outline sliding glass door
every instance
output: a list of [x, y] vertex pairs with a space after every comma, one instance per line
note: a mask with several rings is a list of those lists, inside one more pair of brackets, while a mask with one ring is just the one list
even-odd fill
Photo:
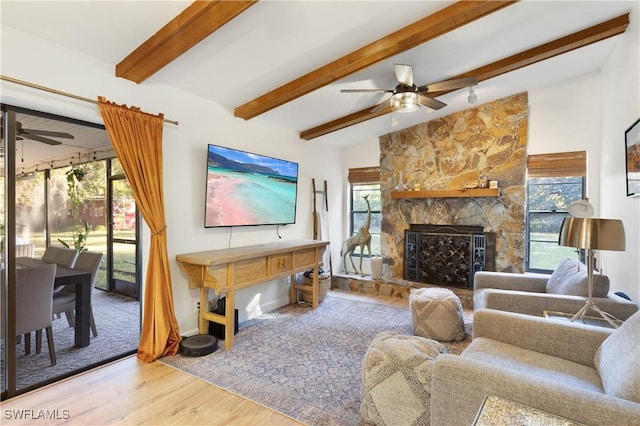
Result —
[[[140, 323], [140, 304], [138, 296], [140, 284], [138, 238], [135, 203], [127, 205], [124, 212], [126, 219], [115, 235], [113, 205], [122, 206], [127, 199], [127, 181], [118, 169], [110, 142], [103, 126], [2, 104], [1, 176], [0, 225], [2, 236], [0, 281], [1, 287], [1, 316], [2, 338], [0, 344], [2, 400], [136, 352], [139, 339]], [[75, 249], [80, 255], [85, 251], [102, 253], [102, 261], [96, 273], [90, 301], [93, 323], [88, 346], [76, 347], [73, 310], [68, 315], [53, 316], [52, 328], [56, 360], [55, 366], [50, 360], [46, 334], [42, 335], [42, 348], [36, 352], [36, 331], [16, 337], [16, 270], [41, 259], [45, 249], [52, 246]], [[114, 271], [124, 271], [122, 275], [135, 291], [132, 295], [119, 291], [114, 282]]]
[[108, 290], [120, 294], [130, 297], [136, 300], [140, 301], [141, 275], [138, 266], [141, 262], [140, 256], [139, 233], [139, 215], [131, 189], [118, 160], [114, 159], [110, 163], [111, 174], [108, 179], [108, 191], [110, 195], [109, 224], [108, 247], [109, 255], [108, 278], [109, 286]]

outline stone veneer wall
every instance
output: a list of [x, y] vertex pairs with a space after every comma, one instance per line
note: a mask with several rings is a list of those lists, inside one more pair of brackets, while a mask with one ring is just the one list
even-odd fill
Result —
[[[525, 219], [524, 214], [525, 192], [526, 154], [528, 130], [528, 93], [521, 93], [380, 137], [381, 160], [380, 167], [382, 198], [382, 255], [389, 258], [390, 275], [400, 279], [403, 275], [404, 231], [413, 223], [452, 225], [482, 225], [486, 231], [496, 233], [496, 261], [495, 270], [507, 272], [524, 272]], [[409, 199], [392, 199], [390, 193], [401, 183], [410, 188], [419, 183], [422, 190], [443, 189], [461, 189], [465, 184], [477, 182], [481, 175], [497, 180], [501, 189], [500, 197]]]

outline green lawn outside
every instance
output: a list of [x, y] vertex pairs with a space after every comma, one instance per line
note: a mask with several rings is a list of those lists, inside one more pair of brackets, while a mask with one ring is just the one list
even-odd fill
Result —
[[[115, 278], [133, 282], [135, 281], [135, 245], [130, 244], [114, 243], [114, 260]], [[96, 281], [96, 287], [107, 290], [107, 284], [106, 267], [107, 239], [106, 230], [98, 230], [89, 232], [87, 239], [86, 249], [90, 251], [102, 252], [104, 256]], [[41, 257], [45, 248], [44, 233], [30, 234], [29, 242], [36, 245], [34, 257]], [[68, 242], [72, 241], [71, 232], [60, 232], [51, 234], [51, 244], [54, 246], [62, 246], [58, 239]], [[114, 236], [116, 238], [135, 240], [135, 230], [118, 230]]]
[[553, 271], [564, 257], [578, 258], [577, 249], [570, 247], [565, 247], [558, 244], [558, 237], [557, 233], [531, 233], [530, 237], [531, 241], [529, 246], [530, 252], [530, 260], [529, 269], [539, 269]]

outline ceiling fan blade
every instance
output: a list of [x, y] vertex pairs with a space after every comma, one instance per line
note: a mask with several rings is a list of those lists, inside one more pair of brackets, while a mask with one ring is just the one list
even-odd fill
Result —
[[393, 90], [385, 89], [341, 89], [340, 92], [343, 93], [366, 93], [385, 92], [389, 92], [389, 93], [393, 92]]
[[438, 100], [424, 95], [420, 95], [420, 103], [423, 105], [435, 110], [438, 110], [446, 106], [447, 104]]
[[464, 78], [451, 80], [447, 80], [418, 87], [418, 91], [422, 93], [425, 92], [437, 92], [453, 90], [455, 89], [477, 85], [477, 77], [470, 77], [468, 78]]
[[44, 143], [50, 145], [60, 145], [63, 143], [62, 142], [32, 134], [22, 132], [21, 135], [24, 139], [28, 139]]
[[395, 74], [397, 79], [399, 83], [409, 86], [413, 86], [413, 74], [411, 65], [399, 64], [395, 64]]
[[47, 136], [68, 139], [75, 139], [74, 136], [68, 133], [51, 131], [43, 130], [30, 129], [26, 129], [22, 128], [21, 130], [21, 134], [37, 135], [42, 136]]

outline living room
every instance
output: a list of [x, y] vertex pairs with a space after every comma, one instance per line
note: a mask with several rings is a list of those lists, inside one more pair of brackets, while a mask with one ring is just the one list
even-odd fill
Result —
[[[358, 142], [346, 147], [299, 139], [298, 128], [287, 127], [259, 118], [247, 121], [235, 118], [229, 108], [198, 95], [151, 80], [146, 84], [136, 84], [113, 76], [113, 62], [56, 44], [15, 27], [5, 25], [2, 21], [2, 74], [87, 97], [106, 96], [118, 103], [140, 106], [149, 113], [164, 113], [166, 117], [181, 122], [178, 126], [167, 124], [164, 129], [164, 170], [168, 247], [176, 318], [182, 335], [197, 332], [197, 317], [194, 313], [194, 304], [198, 299], [198, 292], [188, 287], [187, 278], [174, 260], [177, 254], [275, 241], [310, 237], [312, 225], [311, 180], [328, 182], [332, 262], [337, 269], [340, 264], [339, 245], [348, 235], [348, 187], [346, 178], [349, 168], [375, 166], [380, 164], [380, 136], [395, 130], [387, 124], [387, 132], [371, 137], [357, 138], [357, 125], [343, 131]], [[612, 290], [626, 293], [634, 300], [640, 300], [640, 205], [637, 198], [626, 198], [624, 167], [624, 131], [640, 117], [640, 92], [638, 35], [640, 20], [637, 2], [623, 2], [630, 13], [631, 22], [626, 33], [605, 42], [610, 43], [607, 58], [600, 69], [586, 69], [582, 75], [561, 79], [551, 84], [526, 86], [529, 110], [528, 154], [583, 150], [588, 151], [588, 197], [596, 209], [596, 216], [622, 219], [626, 232], [626, 250], [622, 252], [603, 252], [601, 261], [604, 269], [611, 279]], [[208, 142], [298, 162], [300, 166], [296, 223], [283, 227], [208, 229], [203, 227], [205, 159]], [[95, 106], [33, 91], [2, 81], [2, 102], [94, 122], [102, 121]], [[243, 320], [288, 303], [288, 290], [278, 281], [238, 292], [235, 302]], [[246, 86], [257, 86], [250, 94], [262, 93], [265, 89], [257, 76], [254, 81], [245, 82]], [[484, 99], [481, 85], [477, 88], [478, 106], [499, 98]], [[148, 247], [150, 230], [143, 228], [143, 247]], [[554, 66], [560, 58], [547, 60], [545, 68]], [[519, 92], [504, 93], [500, 98], [514, 95]], [[473, 68], [475, 63], [461, 69]]]

